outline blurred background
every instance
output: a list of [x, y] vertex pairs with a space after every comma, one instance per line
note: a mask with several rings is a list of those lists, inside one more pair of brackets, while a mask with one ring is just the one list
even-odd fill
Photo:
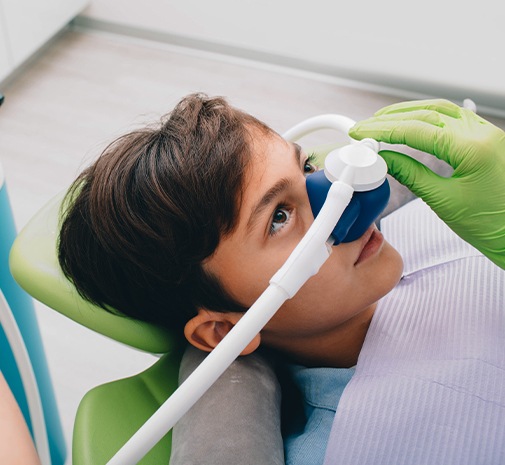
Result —
[[[480, 114], [505, 129], [505, 65], [502, 58], [505, 30], [502, 26], [502, 6], [495, 0], [459, 3], [430, 0], [410, 4], [399, 0], [341, 2], [318, 0], [311, 1], [217, 0], [210, 2], [195, 0], [0, 0], [0, 92], [6, 96], [0, 111], [0, 158], [18, 231], [51, 198], [69, 185], [81, 169], [95, 158], [108, 142], [121, 134], [167, 113], [183, 95], [198, 91], [227, 96], [231, 103], [257, 116], [279, 132], [308, 117], [323, 113], [340, 113], [357, 120], [371, 116], [380, 107], [406, 99], [444, 97], [461, 104], [466, 97], [475, 101]], [[92, 386], [140, 372], [154, 361], [154, 356], [132, 350], [82, 328], [37, 302], [36, 311], [68, 448], [78, 401]], [[307, 143], [346, 140], [342, 134], [323, 134]]]

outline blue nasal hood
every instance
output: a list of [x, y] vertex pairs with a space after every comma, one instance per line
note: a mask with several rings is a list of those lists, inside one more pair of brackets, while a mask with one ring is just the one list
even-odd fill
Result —
[[[378, 187], [369, 191], [359, 192], [354, 192], [351, 200], [331, 234], [334, 240], [334, 245], [344, 242], [351, 242], [361, 237], [377, 218], [387, 205], [390, 195], [390, 187], [386, 178], [383, 183]], [[325, 202], [327, 195], [332, 183], [327, 178], [322, 170], [307, 176], [306, 183], [307, 190], [311, 207], [314, 217], [316, 217]]]

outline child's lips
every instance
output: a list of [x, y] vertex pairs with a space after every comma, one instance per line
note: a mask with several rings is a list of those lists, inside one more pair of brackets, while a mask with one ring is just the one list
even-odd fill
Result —
[[380, 250], [384, 242], [384, 238], [381, 232], [373, 224], [365, 233], [362, 237], [361, 244], [360, 252], [358, 257], [354, 264], [357, 265], [365, 261], [369, 258], [377, 254]]

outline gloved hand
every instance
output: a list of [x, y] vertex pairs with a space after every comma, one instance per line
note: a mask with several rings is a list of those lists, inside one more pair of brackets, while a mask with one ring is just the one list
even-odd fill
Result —
[[451, 165], [455, 170], [450, 178], [441, 177], [419, 162], [406, 155], [390, 151], [380, 151], [388, 166], [389, 173], [427, 203], [447, 225], [462, 238], [475, 247], [499, 266], [505, 269], [505, 132], [474, 113], [445, 100], [427, 100], [395, 104], [380, 110], [372, 118], [359, 122], [350, 130], [349, 135], [355, 139], [372, 138], [382, 142], [405, 145], [432, 154]]

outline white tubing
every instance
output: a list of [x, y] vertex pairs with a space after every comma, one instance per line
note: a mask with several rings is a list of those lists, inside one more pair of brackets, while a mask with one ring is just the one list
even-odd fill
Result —
[[326, 241], [335, 225], [351, 198], [353, 191], [351, 187], [336, 181], [330, 188], [327, 201], [302, 240], [293, 251], [284, 265], [271, 279], [270, 285], [227, 335], [186, 380], [116, 454], [107, 465], [134, 465], [158, 442], [197, 401], [239, 355], [249, 343], [261, 330], [286, 300], [292, 297], [305, 282], [318, 271], [331, 253], [330, 247], [326, 247]]
[[286, 140], [295, 141], [316, 130], [325, 129], [332, 129], [342, 131], [345, 135], [355, 123], [355, 121], [345, 116], [333, 114], [324, 114], [326, 115], [321, 115], [310, 118], [296, 125], [284, 133], [283, 136]]
[[114, 456], [107, 465], [135, 465], [156, 444], [197, 401], [239, 355], [263, 327], [288, 297], [282, 289], [274, 285], [270, 285], [266, 290], [226, 336], [186, 380]]
[[22, 382], [24, 387], [31, 419], [35, 445], [42, 465], [51, 465], [51, 460], [47, 432], [41, 398], [36, 379], [26, 346], [13, 314], [3, 293], [0, 288], [0, 322], [5, 332], [8, 341], [10, 345], [19, 370]]
[[[351, 185], [338, 181], [331, 184], [327, 197], [319, 213], [310, 227], [283, 265], [269, 281], [283, 288], [291, 299], [309, 278], [317, 273], [322, 265], [327, 259], [331, 252], [331, 246], [326, 244], [331, 233], [351, 199], [354, 191]], [[348, 171], [353, 171], [351, 166]]]
[[[232, 329], [198, 367], [112, 458], [106, 465], [135, 465], [179, 420], [198, 400], [250, 343], [287, 299], [293, 297], [303, 284], [320, 269], [331, 253], [331, 247], [326, 243], [352, 196], [354, 190], [347, 182], [352, 183], [355, 168], [351, 163], [345, 171], [345, 182], [336, 181], [331, 186], [324, 205], [305, 235], [290, 255], [285, 263], [272, 278], [269, 286]], [[346, 133], [354, 124], [354, 120], [338, 115], [321, 115], [302, 122], [283, 135], [288, 140], [295, 140], [318, 129], [337, 129]]]

